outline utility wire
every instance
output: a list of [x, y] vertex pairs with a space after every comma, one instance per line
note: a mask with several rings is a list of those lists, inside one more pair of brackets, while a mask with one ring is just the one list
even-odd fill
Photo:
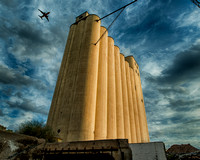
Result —
[[103, 17], [96, 21], [98, 22], [98, 21], [103, 19], [118, 11], [121, 10], [120, 12], [112, 22], [106, 30], [100, 37], [94, 45], [96, 45], [101, 39], [113, 24], [120, 15], [124, 10], [126, 7], [136, 2], [137, 0], [134, 1], [118, 9]]
[[105, 34], [116, 20], [118, 18], [125, 8], [124, 7], [121, 11], [116, 17], [106, 30], [97, 41], [95, 44], [96, 45]]
[[191, 0], [192, 2], [200, 8], [200, 2], [197, 0]]
[[131, 2], [128, 4], [114, 11], [107, 15], [103, 17], [98, 20], [97, 21], [101, 20], [105, 18], [118, 11], [125, 8], [130, 5], [138, 1], [136, 0], [132, 2]]

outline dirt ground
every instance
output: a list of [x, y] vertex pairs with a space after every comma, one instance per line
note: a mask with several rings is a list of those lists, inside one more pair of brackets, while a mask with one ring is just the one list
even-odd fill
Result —
[[39, 145], [41, 145], [45, 143], [45, 140], [43, 139], [39, 139], [35, 137], [24, 135], [22, 134], [12, 133], [5, 131], [0, 131], [0, 159], [4, 160], [5, 159], [9, 159], [13, 160], [19, 158], [20, 155], [26, 154], [29, 150], [34, 148], [35, 147]]

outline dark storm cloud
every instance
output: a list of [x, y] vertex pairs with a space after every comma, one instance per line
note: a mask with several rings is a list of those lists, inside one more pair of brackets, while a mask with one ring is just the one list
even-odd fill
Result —
[[19, 28], [15, 28], [15, 34], [19, 36], [19, 38], [23, 39], [24, 41], [27, 40], [28, 40], [37, 44], [46, 45], [50, 44], [49, 43], [47, 38], [46, 40], [45, 37], [44, 38], [42, 30], [38, 28], [34, 25], [32, 25], [28, 24], [23, 21], [19, 22]]
[[46, 108], [43, 106], [39, 106], [34, 103], [36, 101], [31, 99], [25, 98], [25, 96], [21, 93], [23, 92], [19, 91], [14, 94], [12, 94], [12, 98], [13, 96], [15, 100], [5, 100], [6, 106], [7, 107], [11, 108], [12, 109], [18, 109], [29, 112], [38, 113], [45, 115], [49, 114], [48, 113], [48, 111], [44, 109]]
[[164, 75], [165, 81], [169, 82], [175, 82], [183, 80], [194, 79], [199, 78], [200, 72], [200, 46], [198, 45], [196, 45], [190, 48], [190, 49], [180, 53], [181, 54], [178, 54], [174, 60], [172, 65], [161, 73]]
[[[182, 33], [178, 30], [174, 24], [174, 19], [168, 16], [168, 11], [167, 13], [162, 10], [164, 10], [164, 6], [160, 1], [155, 3], [155, 4], [148, 8], [148, 6], [145, 7], [141, 6], [145, 12], [144, 12], [140, 9], [139, 15], [135, 18], [133, 15], [133, 20], [128, 18], [127, 22], [122, 21], [124, 20], [119, 21], [119, 25], [115, 26], [115, 31], [119, 31], [120, 32], [116, 32], [115, 36], [117, 40], [119, 40], [118, 44], [124, 44], [125, 49], [126, 48], [130, 48], [132, 53], [134, 53], [134, 56], [140, 64], [142, 61], [144, 56], [145, 57], [152, 56], [151, 53], [153, 52], [154, 59], [159, 59], [163, 60], [163, 56], [166, 56], [159, 50], [164, 50], [168, 48], [170, 46], [172, 46], [177, 43], [180, 42], [179, 36], [182, 36]], [[123, 32], [123, 35], [118, 39], [118, 35]], [[135, 14], [135, 12], [133, 9], [132, 13], [129, 13], [131, 18], [131, 14]], [[170, 51], [169, 54], [173, 54]]]
[[30, 78], [29, 76], [23, 75], [21, 73], [14, 70], [6, 67], [0, 64], [0, 83], [7, 85], [12, 85], [17, 87], [24, 86], [30, 87], [32, 86], [37, 88], [38, 89], [45, 89], [46, 87], [47, 86], [43, 86], [45, 85], [41, 83], [41, 81], [34, 79]]
[[[13, 42], [11, 45], [12, 48], [12, 45], [20, 44], [26, 47], [26, 51], [28, 50], [30, 51], [26, 53], [27, 55], [34, 54], [36, 55], [39, 54], [41, 53], [35, 50], [37, 50], [43, 46], [45, 45], [49, 45], [50, 44], [49, 39], [45, 38], [45, 35], [40, 28], [39, 28], [34, 24], [28, 23], [24, 21], [20, 20], [15, 20], [15, 22], [10, 22], [4, 19], [0, 19], [0, 23], [2, 24], [0, 27], [0, 37], [7, 41], [8, 43], [9, 38], [11, 38], [12, 36]], [[29, 52], [31, 51], [32, 49], [32, 52]], [[34, 51], [36, 52], [33, 52]]]
[[177, 112], [181, 112], [179, 113], [183, 112], [185, 113], [189, 111], [194, 111], [200, 107], [200, 99], [191, 99], [193, 100], [187, 99], [169, 99], [169, 103], [168, 107], [169, 107], [173, 110]]
[[44, 106], [37, 106], [31, 101], [33, 100], [24, 99], [26, 98], [21, 98], [20, 101], [14, 101], [16, 102], [8, 101], [6, 102], [7, 104], [10, 108], [21, 109], [21, 110], [30, 112], [43, 114], [46, 115], [48, 114], [48, 111], [44, 110]]
[[4, 116], [4, 114], [2, 110], [0, 108], [0, 116]]
[[184, 89], [186, 88], [180, 87], [174, 87], [176, 88], [172, 87], [174, 88], [170, 87], [164, 88], [165, 87], [161, 88], [158, 88], [158, 91], [163, 94], [175, 93], [176, 94], [185, 94], [188, 92]]
[[170, 101], [170, 105], [175, 106], [173, 107], [180, 106], [184, 106], [182, 107], [186, 106], [186, 107], [190, 105], [194, 105], [197, 104], [198, 101], [200, 102], [200, 98], [199, 100], [186, 100], [181, 99], [179, 100], [172, 100]]
[[[184, 143], [184, 140], [188, 140], [188, 142], [192, 142], [193, 141], [193, 143], [195, 143], [195, 139], [193, 140], [192, 139], [193, 137], [197, 138], [196, 140], [197, 140], [196, 142], [198, 142], [199, 132], [200, 127], [199, 129], [199, 127], [189, 126], [184, 125], [186, 124], [183, 124], [179, 125], [168, 127], [167, 128], [155, 131], [152, 131], [151, 136], [153, 138], [155, 137], [159, 139], [162, 137], [166, 137], [166, 134], [168, 137], [172, 137], [170, 139], [165, 142], [169, 141], [168, 142], [170, 141], [172, 144], [177, 143]], [[190, 140], [189, 138], [190, 136]], [[197, 145], [196, 143], [195, 145]]]
[[12, 0], [1, 0], [0, 3], [1, 4], [5, 7], [14, 7], [16, 3], [15, 3], [17, 0], [16, 1]]
[[194, 119], [196, 120], [191, 120], [187, 122], [185, 122], [185, 124], [189, 124], [193, 123], [200, 122], [200, 119]]
[[[173, 60], [172, 64], [162, 71], [161, 76], [157, 77], [148, 77], [150, 81], [158, 83], [163, 85], [164, 84], [183, 84], [192, 80], [195, 80], [200, 78], [200, 47], [199, 45], [195, 45], [189, 49], [182, 52], [176, 55], [175, 59]], [[162, 88], [161, 91], [162, 93]]]

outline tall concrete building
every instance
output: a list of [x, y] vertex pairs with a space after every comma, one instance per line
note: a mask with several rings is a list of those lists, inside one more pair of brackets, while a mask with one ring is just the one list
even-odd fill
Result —
[[106, 28], [101, 26], [101, 22], [97, 15], [90, 15], [86, 12], [76, 18], [76, 23], [71, 25], [65, 50], [59, 73], [55, 90], [47, 122], [64, 142], [108, 139], [128, 139], [129, 143], [134, 143], [149, 142], [149, 136], [143, 97], [139, 69], [138, 65], [133, 56], [124, 57], [120, 51], [119, 47], [114, 44], [113, 38], [108, 36], [108, 32], [96, 43], [101, 36], [106, 30]]

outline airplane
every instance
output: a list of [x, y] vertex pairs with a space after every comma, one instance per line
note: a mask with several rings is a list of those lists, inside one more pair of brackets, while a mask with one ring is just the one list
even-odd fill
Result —
[[48, 16], [48, 14], [51, 12], [44, 13], [46, 12], [44, 12], [39, 9], [38, 9], [43, 15], [42, 16], [38, 15], [41, 19], [44, 17], [49, 21]]

